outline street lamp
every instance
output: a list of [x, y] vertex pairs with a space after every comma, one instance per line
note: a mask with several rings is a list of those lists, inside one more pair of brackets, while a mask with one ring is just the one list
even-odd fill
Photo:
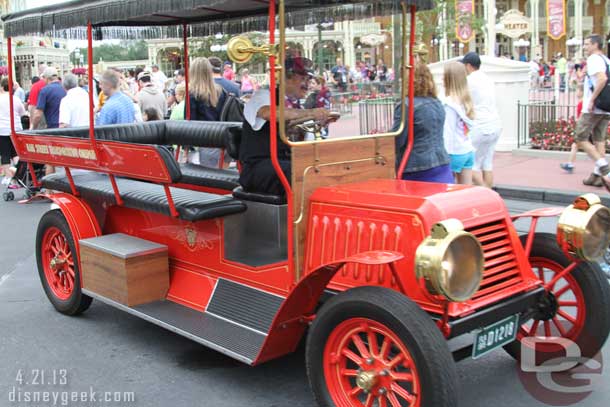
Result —
[[582, 44], [582, 43], [581, 39], [574, 37], [572, 37], [566, 41], [566, 45], [568, 48], [568, 53], [570, 57], [573, 50], [574, 51], [574, 55], [578, 49]]
[[319, 73], [322, 74], [323, 70], [323, 59], [322, 30], [331, 27], [334, 23], [331, 21], [322, 21], [316, 25], [318, 32], [318, 38], [317, 61]]
[[439, 47], [438, 47], [441, 42], [436, 36], [433, 36], [430, 42], [430, 44], [434, 51], [434, 55], [436, 56], [437, 60], [437, 62], [440, 58], [439, 51], [440, 53]]
[[78, 65], [82, 58], [81, 52], [79, 48], [77, 48], [74, 50], [73, 57], [74, 55], [74, 60], [73, 64], [76, 66], [80, 66]]

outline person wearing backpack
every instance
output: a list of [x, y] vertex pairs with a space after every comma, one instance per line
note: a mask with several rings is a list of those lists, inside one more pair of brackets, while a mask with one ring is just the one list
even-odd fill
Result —
[[[214, 82], [212, 66], [207, 58], [203, 57], [198, 57], [193, 60], [189, 69], [189, 90], [190, 120], [209, 121], [220, 121], [223, 108], [227, 99], [228, 95], [219, 84]], [[220, 150], [216, 148], [207, 148], [201, 147], [199, 150], [199, 164], [206, 167], [217, 168], [221, 165]], [[228, 164], [226, 154], [223, 165]]]
[[[605, 149], [608, 125], [610, 121], [610, 107], [601, 109], [599, 103], [610, 91], [607, 86], [608, 80], [608, 69], [610, 61], [602, 52], [603, 42], [601, 35], [591, 34], [584, 40], [584, 49], [588, 56], [586, 64], [587, 70], [584, 86], [583, 105], [582, 115], [576, 123], [575, 136], [579, 147], [586, 152], [595, 164], [593, 171], [582, 183], [586, 185], [599, 187], [604, 186], [610, 191], [610, 180], [607, 176], [610, 172], [610, 167], [605, 157]], [[590, 136], [593, 143], [588, 140]]]

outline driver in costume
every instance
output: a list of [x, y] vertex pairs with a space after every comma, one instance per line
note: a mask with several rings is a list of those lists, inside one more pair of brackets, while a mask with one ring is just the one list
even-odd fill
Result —
[[[245, 105], [242, 138], [239, 155], [242, 167], [239, 181], [245, 191], [277, 195], [284, 195], [285, 191], [272, 165], [270, 154], [270, 89], [258, 89]], [[312, 120], [325, 123], [329, 120], [330, 111], [322, 108], [308, 109], [303, 109], [299, 101], [305, 98], [308, 90], [308, 84], [313, 74], [311, 61], [301, 57], [287, 57], [284, 66], [286, 77], [285, 91], [286, 95], [285, 104], [285, 118], [286, 122]], [[277, 140], [277, 154], [280, 166], [287, 179], [291, 181], [291, 171], [290, 150], [289, 146], [282, 142], [278, 133]], [[276, 89], [276, 95], [280, 92]]]

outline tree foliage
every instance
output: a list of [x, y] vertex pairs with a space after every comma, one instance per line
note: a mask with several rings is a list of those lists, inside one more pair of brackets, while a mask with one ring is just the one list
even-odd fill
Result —
[[[456, 39], [456, 0], [434, 0], [435, 6], [433, 9], [419, 12], [417, 15], [419, 20], [418, 28], [418, 34], [419, 38], [430, 38], [434, 37], [438, 38], [442, 37], [444, 32], [446, 32], [448, 41], [452, 41]], [[484, 17], [472, 15], [470, 22], [475, 32], [480, 33], [485, 23]], [[444, 8], [446, 19], [443, 24], [442, 18]]]
[[[103, 44], [93, 48], [93, 63], [98, 63], [100, 59], [107, 62], [116, 61], [139, 60], [148, 59], [148, 50], [146, 42], [142, 40], [138, 41], [122, 41], [118, 44]], [[87, 63], [87, 48], [80, 48], [80, 54], [83, 55], [83, 59], [85, 64]], [[70, 55], [71, 60], [74, 60], [75, 56], [74, 50]]]

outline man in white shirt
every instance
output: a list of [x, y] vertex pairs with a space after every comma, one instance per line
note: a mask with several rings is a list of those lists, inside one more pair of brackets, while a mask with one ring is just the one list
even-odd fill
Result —
[[70, 127], [89, 126], [90, 111], [89, 110], [89, 97], [87, 91], [78, 86], [78, 80], [76, 76], [70, 73], [69, 73], [64, 76], [62, 83], [63, 86], [66, 91], [66, 96], [61, 100], [59, 110], [59, 128]]
[[[606, 73], [607, 67], [610, 62], [604, 55], [602, 51], [603, 44], [602, 36], [595, 34], [591, 34], [584, 40], [584, 50], [588, 56], [586, 67], [587, 72], [584, 83], [583, 105], [582, 114], [577, 122], [575, 132], [575, 138], [580, 148], [586, 152], [595, 163], [594, 171], [584, 180], [582, 184], [599, 187], [604, 186], [610, 191], [610, 180], [608, 176], [610, 169], [605, 157], [605, 149], [607, 129], [610, 122], [610, 112], [603, 111], [595, 107], [594, 102], [605, 86], [608, 80]], [[593, 143], [589, 142], [590, 137]]]
[[[244, 106], [244, 115], [243, 130], [239, 154], [239, 158], [242, 164], [242, 170], [240, 174], [240, 183], [245, 191], [284, 196], [285, 190], [271, 162], [270, 144], [271, 92], [276, 92], [276, 103], [283, 103], [277, 100], [279, 92], [275, 89], [258, 89]], [[302, 109], [300, 102], [306, 96], [310, 79], [313, 75], [312, 64], [307, 58], [297, 57], [287, 57], [284, 64], [286, 75], [285, 92], [286, 96], [284, 118], [287, 122], [294, 121], [314, 120], [324, 123], [332, 119], [329, 111], [323, 108], [307, 109]], [[277, 135], [277, 158], [282, 171], [290, 183], [291, 177], [291, 169], [290, 148]]]
[[489, 188], [493, 187], [493, 157], [497, 143], [502, 131], [501, 121], [496, 106], [494, 83], [487, 75], [480, 70], [481, 62], [479, 55], [475, 52], [468, 52], [461, 61], [465, 66], [468, 75], [467, 80], [475, 112], [474, 124], [468, 135], [475, 150], [475, 159], [473, 167], [473, 182], [477, 185], [485, 186]]
[[168, 79], [166, 75], [161, 71], [160, 72], [159, 66], [155, 64], [156, 65], [152, 65], [152, 83], [157, 87], [160, 92], [164, 93], [165, 91], [165, 83], [166, 83]]

